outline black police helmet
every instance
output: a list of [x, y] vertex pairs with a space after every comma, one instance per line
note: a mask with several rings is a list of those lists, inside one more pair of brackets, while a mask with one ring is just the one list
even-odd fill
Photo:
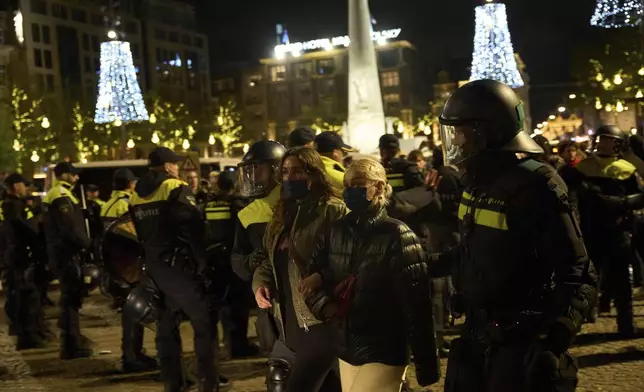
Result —
[[239, 166], [251, 164], [270, 162], [280, 162], [286, 152], [285, 146], [275, 141], [267, 141], [260, 141], [253, 143], [248, 151], [243, 157]]
[[595, 134], [598, 138], [599, 136], [613, 138], [618, 140], [622, 142], [626, 142], [627, 136], [620, 128], [614, 125], [601, 125], [597, 130]]
[[159, 312], [158, 313], [160, 299], [158, 291], [155, 285], [150, 281], [143, 282], [134, 288], [129, 294], [123, 306], [123, 316], [129, 318], [133, 321], [145, 325], [153, 324], [157, 320]]
[[101, 274], [102, 276], [101, 270], [97, 265], [93, 264], [83, 264], [81, 267], [81, 275], [83, 279], [85, 287], [88, 291], [92, 291], [98, 287], [99, 287], [101, 279]]
[[477, 80], [466, 84], [455, 91], [447, 101], [440, 117], [440, 124], [457, 126], [461, 125], [470, 126], [477, 132], [482, 134], [486, 141], [486, 149], [539, 154], [544, 152], [541, 147], [531, 139], [529, 135], [523, 131], [524, 125], [524, 111], [523, 104], [513, 90], [505, 84], [492, 80]]

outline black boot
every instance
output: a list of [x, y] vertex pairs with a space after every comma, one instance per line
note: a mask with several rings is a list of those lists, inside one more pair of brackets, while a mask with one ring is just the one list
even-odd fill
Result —
[[151, 371], [158, 369], [158, 365], [157, 360], [153, 358], [145, 355], [142, 353], [133, 358], [122, 358], [122, 366], [123, 372], [128, 373], [146, 372]]

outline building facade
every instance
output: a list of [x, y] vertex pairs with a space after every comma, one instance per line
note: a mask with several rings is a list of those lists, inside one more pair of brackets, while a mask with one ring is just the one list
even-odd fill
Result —
[[[294, 127], [311, 125], [341, 127], [348, 117], [348, 41], [347, 43], [285, 56], [261, 59], [259, 66], [250, 67], [218, 78], [213, 83], [213, 97], [229, 95], [231, 89], [239, 89], [240, 108], [245, 127], [250, 135], [283, 141]], [[383, 103], [386, 116], [398, 119], [406, 124], [413, 124], [427, 112], [428, 92], [423, 80], [423, 72], [418, 54], [414, 46], [406, 41], [379, 41], [377, 47], [378, 62]], [[310, 45], [321, 40], [304, 43]]]
[[[16, 42], [18, 49], [24, 50], [24, 58], [32, 91], [54, 98], [55, 102], [70, 100], [83, 102], [88, 105], [95, 101], [100, 67], [100, 44], [108, 39], [108, 20], [105, 12], [108, 1], [102, 0], [18, 0], [9, 12], [10, 16], [20, 12], [22, 23], [22, 37]], [[209, 86], [207, 37], [195, 30], [196, 22], [194, 8], [179, 1], [165, 0], [120, 0], [119, 14], [121, 22], [117, 29], [125, 41], [130, 42], [133, 59], [142, 91], [151, 96], [158, 96], [165, 100], [184, 102], [195, 110], [205, 110], [209, 105], [210, 89], [202, 86]]]

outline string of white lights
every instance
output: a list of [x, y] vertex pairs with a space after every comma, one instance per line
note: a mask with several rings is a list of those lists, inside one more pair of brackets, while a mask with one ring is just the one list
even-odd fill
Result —
[[607, 28], [618, 28], [638, 25], [641, 21], [644, 10], [641, 0], [597, 0], [597, 4], [593, 15], [590, 22], [592, 26]]
[[515, 88], [522, 87], [524, 83], [517, 66], [508, 25], [505, 4], [491, 3], [475, 7], [475, 30], [474, 47], [470, 80], [490, 79], [499, 81]]
[[99, 85], [95, 116], [95, 122], [100, 124], [116, 122], [133, 122], [150, 120], [145, 106], [136, 75], [129, 42], [119, 41], [108, 41], [101, 44]]

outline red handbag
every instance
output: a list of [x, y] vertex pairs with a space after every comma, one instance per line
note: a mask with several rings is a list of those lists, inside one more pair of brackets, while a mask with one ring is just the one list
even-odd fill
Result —
[[336, 312], [334, 313], [333, 318], [344, 318], [347, 316], [355, 291], [356, 275], [352, 274], [341, 282], [335, 287], [333, 292], [334, 296], [334, 301], [337, 308]]

